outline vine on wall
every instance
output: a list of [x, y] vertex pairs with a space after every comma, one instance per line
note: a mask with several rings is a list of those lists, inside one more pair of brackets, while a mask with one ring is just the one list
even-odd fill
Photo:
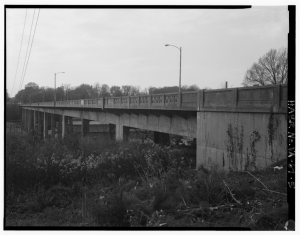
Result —
[[272, 113], [271, 113], [269, 118], [268, 127], [268, 143], [270, 147], [271, 153], [271, 158], [273, 161], [274, 149], [273, 145], [275, 137], [275, 133], [277, 129], [279, 126], [280, 122], [278, 117]]
[[256, 158], [257, 150], [255, 148], [255, 143], [260, 140], [260, 135], [258, 131], [253, 131], [253, 132], [250, 136], [250, 157], [248, 153], [248, 147], [247, 150], [247, 158], [245, 166], [245, 170], [250, 170], [254, 167], [256, 170]]
[[232, 168], [232, 170], [238, 170], [238, 164], [240, 161], [240, 167], [242, 167], [242, 156], [243, 144], [244, 128], [242, 125], [240, 132], [238, 127], [239, 126], [237, 126], [233, 128], [231, 123], [228, 126], [227, 133], [228, 137], [227, 144], [227, 156], [229, 159], [230, 164]]

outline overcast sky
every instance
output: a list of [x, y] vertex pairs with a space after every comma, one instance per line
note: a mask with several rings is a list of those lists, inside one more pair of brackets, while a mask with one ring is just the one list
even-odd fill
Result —
[[[68, 83], [72, 86], [77, 86], [83, 83], [92, 85], [96, 83], [121, 86], [128, 85], [139, 86], [143, 89], [152, 86], [158, 87], [171, 86], [179, 86], [179, 50], [174, 47], [165, 47], [165, 44], [172, 44], [178, 47], [182, 47], [182, 85], [197, 85], [203, 90], [206, 86], [216, 90], [227, 80], [230, 87], [240, 87], [247, 69], [262, 56], [271, 49], [277, 49], [287, 46], [288, 28], [288, 11], [286, 6], [266, 7], [259, 6], [251, 9], [231, 10], [179, 9], [41, 9], [39, 16], [29, 60], [22, 88], [30, 82], [34, 82], [41, 86], [54, 87], [54, 73], [63, 71], [66, 73], [57, 75], [57, 86]], [[28, 9], [19, 63], [18, 62], [26, 10], [27, 9], [7, 9], [6, 19], [7, 81], [6, 85], [11, 98], [19, 91], [24, 63], [34, 11], [36, 10], [32, 28], [33, 33], [38, 13], [38, 9]]]

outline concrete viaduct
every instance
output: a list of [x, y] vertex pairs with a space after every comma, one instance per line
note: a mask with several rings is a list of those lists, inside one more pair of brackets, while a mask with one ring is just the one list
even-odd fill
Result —
[[121, 97], [111, 97], [94, 99], [76, 100], [22, 104], [22, 128], [28, 132], [35, 130], [48, 139], [48, 129], [52, 129], [52, 137], [54, 137], [56, 124], [58, 124], [57, 133], [62, 139], [72, 126], [72, 118], [82, 118], [82, 134], [88, 133], [89, 120], [98, 121], [103, 124], [109, 124], [109, 130], [115, 140], [127, 140], [130, 128], [139, 128], [154, 131], [156, 139], [165, 139], [168, 134], [173, 134], [191, 137], [196, 139], [197, 147], [197, 153], [196, 160], [197, 168], [202, 165], [209, 167], [214, 165], [225, 170], [248, 170], [264, 168], [277, 161], [286, 158], [287, 152], [287, 85], [267, 85], [269, 86], [251, 87], [211, 90], [201, 90], [193, 92], [174, 93]]

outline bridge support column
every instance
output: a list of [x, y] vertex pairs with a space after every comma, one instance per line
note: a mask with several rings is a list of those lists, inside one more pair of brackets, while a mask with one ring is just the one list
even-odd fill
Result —
[[69, 118], [63, 114], [62, 117], [62, 139], [64, 139], [65, 135], [69, 132], [68, 127], [68, 120]]
[[82, 137], [83, 137], [89, 133], [89, 124], [90, 120], [84, 119], [82, 119], [82, 124], [81, 129]]
[[27, 120], [28, 118], [27, 113], [27, 109], [23, 109], [24, 111], [24, 118], [23, 131], [27, 132]]
[[30, 135], [32, 133], [32, 129], [33, 117], [33, 111], [29, 110], [27, 110], [27, 131]]
[[62, 139], [62, 122], [63, 116], [61, 115], [57, 115], [57, 121], [58, 119], [57, 124], [57, 137], [58, 139]]
[[43, 112], [38, 112], [37, 117], [38, 115], [38, 136], [41, 137], [43, 136], [43, 121], [44, 123], [43, 116]]
[[38, 129], [38, 111], [35, 111], [34, 109], [33, 114], [33, 127], [34, 131], [37, 131]]
[[128, 141], [129, 139], [130, 128], [125, 126], [123, 126], [123, 141]]
[[22, 112], [21, 121], [22, 119], [21, 126], [21, 130], [24, 130], [25, 118], [25, 114], [24, 116], [25, 112], [25, 109], [22, 108]]
[[169, 145], [170, 143], [170, 138], [168, 133], [158, 132], [154, 131], [154, 142], [157, 144], [165, 145]]
[[68, 129], [69, 133], [73, 133], [73, 118], [72, 117], [68, 117]]
[[44, 126], [43, 133], [44, 135], [43, 136], [45, 141], [49, 138], [48, 133], [48, 124], [49, 114], [45, 112], [43, 113], [44, 115], [44, 124], [43, 128]]
[[128, 141], [129, 137], [129, 129], [131, 128], [121, 125], [116, 125], [116, 138], [114, 138], [118, 141]]
[[25, 131], [26, 131], [26, 123], [27, 125], [26, 120], [26, 109], [23, 109], [22, 107], [22, 130]]
[[51, 121], [50, 119], [51, 125], [51, 138], [54, 139], [55, 137], [55, 114], [52, 114], [51, 112], [50, 117]]
[[109, 129], [110, 139], [115, 141], [116, 139], [116, 125], [112, 124], [109, 124]]

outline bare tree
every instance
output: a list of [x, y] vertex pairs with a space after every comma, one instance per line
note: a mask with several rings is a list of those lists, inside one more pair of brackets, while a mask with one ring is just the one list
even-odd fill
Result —
[[288, 71], [288, 67], [287, 48], [282, 48], [278, 50], [272, 49], [267, 53], [263, 57], [259, 58], [258, 63], [254, 63], [250, 69], [248, 69], [245, 75], [244, 80], [242, 84], [244, 86], [261, 85], [276, 84], [286, 84], [288, 79], [287, 76]]

